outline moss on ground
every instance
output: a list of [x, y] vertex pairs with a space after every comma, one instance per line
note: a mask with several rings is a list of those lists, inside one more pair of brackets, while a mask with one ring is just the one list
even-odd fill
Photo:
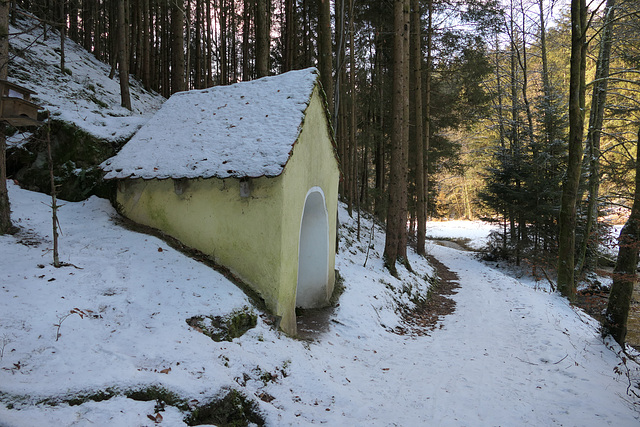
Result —
[[225, 316], [194, 316], [186, 320], [190, 326], [208, 336], [216, 342], [225, 341], [231, 341], [235, 338], [238, 338], [257, 325], [257, 315], [249, 307], [244, 307]]
[[247, 398], [244, 394], [234, 389], [226, 393], [222, 398], [214, 400], [193, 410], [191, 414], [185, 418], [184, 422], [191, 426], [207, 424], [211, 424], [223, 427], [239, 427], [253, 425], [264, 426], [265, 422], [263, 417], [260, 413], [256, 402]]
[[65, 200], [74, 201], [83, 200], [92, 195], [108, 198], [114, 191], [114, 184], [103, 181], [103, 172], [98, 168], [99, 164], [116, 153], [122, 143], [109, 142], [95, 137], [74, 125], [58, 120], [50, 120], [49, 126], [43, 126], [36, 130], [28, 142], [17, 147], [10, 148], [7, 152], [7, 170], [8, 176], [18, 181], [23, 188], [48, 194], [51, 190], [49, 167], [47, 159], [47, 132], [49, 127], [54, 167], [54, 174], [58, 197]]
[[23, 405], [31, 404], [55, 406], [65, 404], [72, 406], [78, 406], [90, 401], [97, 402], [105, 401], [118, 396], [124, 396], [135, 401], [156, 401], [156, 411], [163, 411], [166, 406], [172, 406], [177, 408], [185, 414], [184, 422], [191, 426], [206, 424], [213, 424], [223, 427], [237, 427], [253, 425], [264, 426], [265, 422], [256, 401], [250, 399], [241, 392], [234, 389], [229, 390], [222, 394], [222, 397], [214, 399], [205, 404], [193, 407], [189, 405], [188, 400], [161, 386], [154, 385], [124, 390], [110, 387], [103, 390], [98, 390], [83, 392], [71, 395], [51, 397], [34, 402], [27, 396], [12, 395], [0, 391], [0, 402], [4, 403], [9, 410], [14, 409], [19, 410]]

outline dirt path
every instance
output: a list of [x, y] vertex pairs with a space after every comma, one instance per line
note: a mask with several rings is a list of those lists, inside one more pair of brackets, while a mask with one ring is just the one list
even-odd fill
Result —
[[457, 290], [460, 286], [458, 282], [459, 278], [457, 274], [452, 271], [437, 259], [431, 255], [427, 255], [429, 262], [436, 270], [438, 280], [436, 284], [432, 286], [431, 291], [424, 303], [417, 305], [414, 309], [405, 311], [402, 316], [406, 326], [396, 328], [395, 332], [401, 335], [408, 334], [420, 336], [425, 335], [429, 335], [429, 332], [435, 329], [439, 321], [455, 311], [456, 303], [450, 296], [456, 294]]

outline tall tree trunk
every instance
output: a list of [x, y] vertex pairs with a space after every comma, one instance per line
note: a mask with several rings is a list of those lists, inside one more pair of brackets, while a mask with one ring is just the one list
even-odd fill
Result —
[[[10, 232], [14, 229], [13, 228], [10, 217], [10, 208], [6, 178], [6, 150], [5, 127], [4, 122], [0, 122], [0, 236]], [[9, 0], [0, 0], [0, 79], [6, 80], [8, 75], [9, 49], [9, 42], [8, 38], [9, 30]]]
[[50, 121], [47, 127], [47, 154], [50, 184], [51, 197], [52, 221], [53, 254], [53, 266], [56, 268], [62, 267], [59, 259], [58, 244], [58, 236], [59, 238], [58, 227], [59, 223], [57, 213], [59, 206], [57, 203], [56, 188], [55, 182], [53, 160], [50, 133], [51, 135], [50, 126]]
[[[351, 107], [349, 112], [350, 120], [349, 126], [350, 178], [350, 183], [349, 198], [352, 204], [357, 201], [358, 194], [357, 187], [358, 177], [357, 146], [356, 129], [357, 123], [356, 100], [356, 89], [355, 76], [356, 72], [355, 59], [354, 26], [354, 0], [350, 0], [350, 10], [349, 17], [350, 21], [349, 28], [350, 69], [350, 78], [349, 87]], [[359, 220], [360, 216], [358, 216], [358, 239], [359, 237]]]
[[639, 129], [636, 159], [636, 170], [634, 200], [630, 216], [620, 233], [619, 242], [619, 252], [613, 276], [613, 282], [605, 315], [603, 332], [610, 335], [623, 347], [627, 332], [627, 322], [634, 286], [637, 281], [637, 274], [640, 246], [640, 131]]
[[270, 29], [268, 23], [268, 17], [271, 1], [269, 0], [256, 0], [256, 15], [255, 20], [256, 42], [256, 73], [258, 78], [269, 75], [270, 38]]
[[339, 124], [338, 117], [340, 109], [341, 95], [341, 88], [344, 52], [344, 7], [345, 0], [335, 0], [335, 28], [336, 36], [335, 67], [336, 77], [333, 98], [334, 96], [334, 126], [336, 126], [336, 132], [339, 128]]
[[185, 90], [185, 68], [184, 45], [184, 0], [172, 0], [171, 7], [171, 22], [172, 44], [172, 63], [173, 67], [172, 72], [171, 92], [173, 93]]
[[129, 87], [129, 73], [128, 60], [129, 60], [127, 39], [128, 23], [128, 0], [119, 0], [118, 5], [118, 48], [119, 65], [119, 75], [121, 95], [121, 105], [130, 110], [132, 109]]
[[409, 140], [410, 106], [410, 58], [410, 0], [404, 0], [403, 5], [403, 20], [404, 24], [403, 45], [403, 55], [404, 55], [402, 76], [403, 94], [403, 147], [401, 154], [401, 159], [403, 170], [402, 181], [404, 184], [404, 191], [401, 192], [400, 206], [402, 210], [401, 215], [401, 221], [399, 233], [400, 238], [398, 242], [398, 258], [408, 269], [412, 269], [409, 264], [407, 255], [408, 237], [407, 227], [408, 213], [408, 188], [409, 184], [408, 173]]
[[293, 69], [294, 43], [294, 31], [295, 13], [293, 4], [295, 0], [284, 0], [284, 17], [283, 40], [282, 44], [284, 49], [283, 56], [282, 73]]
[[587, 10], [585, 0], [572, 0], [571, 7], [572, 37], [570, 68], [569, 121], [570, 126], [569, 135], [569, 148], [567, 172], [563, 186], [559, 219], [558, 279], [558, 289], [562, 294], [570, 299], [575, 298], [576, 286], [574, 277], [575, 253], [576, 203], [580, 178], [583, 149], [582, 143], [584, 122], [585, 89]]
[[83, 2], [82, 7], [82, 19], [83, 45], [86, 51], [90, 52], [94, 51], [94, 44], [93, 40], [94, 28], [94, 22], [93, 18], [94, 16], [93, 9], [96, 5], [92, 2]]
[[599, 165], [600, 157], [600, 139], [602, 130], [607, 92], [613, 27], [616, 0], [607, 0], [605, 11], [604, 27], [601, 35], [600, 48], [594, 80], [588, 130], [586, 140], [586, 148], [587, 158], [584, 163], [588, 165], [589, 175], [587, 217], [585, 227], [584, 236], [580, 246], [576, 271], [581, 274], [584, 270], [587, 250], [591, 241], [591, 235], [597, 226], [598, 210], [597, 203], [599, 191], [600, 171]]
[[79, 40], [79, 34], [78, 11], [79, 7], [78, 0], [69, 0], [69, 14], [68, 12], [69, 19], [69, 36], [73, 41], [78, 42]]
[[[385, 137], [383, 131], [385, 122], [384, 117], [385, 108], [383, 102], [377, 102], [376, 109], [376, 124], [375, 153], [374, 157], [375, 169], [375, 207], [374, 209], [375, 215], [379, 220], [383, 220], [385, 216], [386, 203], [389, 199], [384, 197], [385, 193], [385, 179], [386, 175], [385, 167], [386, 163], [385, 158]], [[378, 98], [380, 100], [384, 99], [384, 91], [382, 65], [382, 43], [379, 34], [377, 34], [374, 41], [375, 47], [375, 72], [372, 81], [372, 86], [377, 82]]]
[[249, 0], [244, 0], [243, 5], [243, 18], [242, 41], [242, 80], [247, 81], [251, 80], [249, 62], [250, 64], [249, 51], [250, 25], [251, 21], [251, 7], [250, 9], [251, 1]]
[[59, 24], [60, 28], [60, 69], [61, 73], [65, 73], [65, 42], [67, 26], [66, 23], [66, 0], [59, 0], [60, 2], [59, 6], [60, 10], [60, 20]]
[[335, 27], [337, 44], [336, 55], [336, 76], [334, 100], [335, 106], [335, 117], [334, 122], [339, 159], [343, 174], [339, 186], [339, 192], [345, 199], [349, 215], [352, 216], [352, 206], [348, 191], [350, 187], [350, 174], [348, 150], [348, 146], [344, 130], [345, 122], [345, 99], [344, 101], [346, 72], [344, 67], [345, 49], [345, 22], [346, 18], [345, 11], [345, 0], [340, 0], [335, 2]]
[[408, 37], [407, 12], [407, 0], [394, 0], [394, 30], [392, 110], [393, 112], [391, 157], [389, 183], [389, 204], [387, 212], [387, 217], [384, 259], [385, 265], [392, 274], [397, 274], [395, 263], [400, 256], [399, 248], [406, 235], [407, 168], [406, 141], [408, 134], [406, 127], [405, 103], [408, 99], [407, 87], [405, 83], [405, 73], [407, 57], [405, 41]]
[[236, 13], [235, 0], [233, 0], [230, 5], [229, 20], [230, 18], [231, 31], [228, 38], [230, 46], [230, 68], [229, 77], [231, 82], [238, 82], [238, 61], [236, 37], [237, 33], [237, 17]]
[[[108, 61], [106, 52], [108, 52], [108, 46], [101, 44], [101, 37], [103, 32], [106, 28], [107, 24], [103, 22], [103, 17], [106, 17], [108, 13], [112, 19], [116, 17], [107, 12], [107, 5], [103, 5], [102, 10], [99, 5], [95, 4], [92, 6], [93, 10], [92, 24], [93, 22], [93, 36], [94, 56], [99, 59], [104, 61]], [[116, 30], [113, 27], [110, 29]]]
[[330, 4], [330, 0], [318, 0], [319, 11], [318, 22], [318, 43], [320, 77], [326, 96], [331, 118], [334, 112], [333, 94], [334, 92], [333, 86], [332, 65], [332, 50], [331, 27]]
[[426, 227], [426, 209], [424, 197], [424, 150], [422, 92], [422, 43], [421, 26], [420, 22], [421, 14], [420, 4], [419, 0], [411, 0], [412, 8], [411, 18], [412, 20], [411, 24], [413, 39], [413, 51], [411, 55], [414, 81], [412, 90], [414, 99], [414, 129], [415, 161], [414, 166], [416, 201], [417, 239], [417, 253], [425, 256]]
[[426, 45], [427, 55], [426, 64], [425, 87], [424, 112], [425, 116], [424, 129], [424, 162], [423, 175], [424, 189], [425, 221], [427, 216], [428, 208], [428, 175], [429, 153], [431, 142], [431, 103], [433, 59], [433, 35], [434, 31], [433, 24], [433, 0], [427, 0], [427, 36]]
[[214, 31], [213, 27], [212, 14], [212, 5], [210, 1], [207, 1], [206, 12], [206, 42], [206, 52], [205, 56], [206, 60], [206, 87], [210, 87], [214, 85], [213, 72], [212, 66], [214, 54], [213, 37]]
[[203, 54], [202, 43], [203, 32], [202, 17], [202, 7], [201, 0], [196, 0], [195, 7], [195, 47], [194, 66], [195, 70], [194, 79], [194, 85], [197, 90], [203, 88], [202, 79], [202, 58]]
[[227, 0], [221, 0], [220, 13], [220, 44], [219, 48], [220, 58], [220, 84], [225, 85], [229, 84], [228, 66], [227, 31], [227, 24], [229, 12], [227, 5]]
[[192, 45], [191, 41], [192, 29], [192, 20], [191, 15], [192, 9], [191, 4], [191, 0], [186, 0], [185, 17], [185, 35], [186, 39], [185, 48], [185, 65], [186, 69], [185, 82], [185, 89], [189, 90], [193, 88], [192, 70], [193, 69], [191, 61], [192, 53]]
[[141, 14], [142, 22], [142, 43], [141, 74], [142, 80], [146, 88], [151, 88], [151, 79], [150, 75], [151, 67], [150, 61], [151, 39], [149, 35], [151, 31], [150, 23], [151, 21], [150, 17], [151, 13], [149, 7], [149, 0], [142, 0], [142, 16]]

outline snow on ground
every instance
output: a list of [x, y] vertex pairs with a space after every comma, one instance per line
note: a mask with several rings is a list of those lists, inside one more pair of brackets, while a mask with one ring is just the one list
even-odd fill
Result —
[[428, 239], [440, 239], [444, 238], [455, 239], [469, 239], [468, 245], [474, 249], [480, 249], [487, 244], [490, 232], [499, 229], [499, 225], [491, 224], [479, 221], [457, 220], [449, 221], [431, 221], [427, 222], [426, 233]]
[[[153, 385], [161, 385], [185, 398], [205, 402], [228, 388], [236, 388], [258, 403], [268, 425], [416, 425], [465, 426], [488, 425], [637, 426], [640, 420], [637, 402], [627, 395], [627, 376], [614, 373], [622, 360], [599, 339], [596, 323], [557, 295], [537, 290], [480, 263], [471, 254], [429, 243], [428, 251], [460, 276], [456, 311], [442, 320], [429, 336], [402, 336], [390, 332], [401, 322], [396, 310], [399, 301], [409, 305], [409, 293], [427, 291], [423, 277], [433, 273], [425, 261], [410, 253], [415, 276], [400, 267], [403, 283], [385, 274], [380, 256], [385, 238], [380, 229], [374, 230], [373, 248], [366, 259], [371, 223], [363, 222], [362, 242], [354, 240], [354, 222], [341, 210], [341, 249], [336, 263], [346, 288], [326, 330], [312, 342], [293, 339], [273, 330], [260, 317], [256, 328], [231, 342], [216, 343], [186, 324], [185, 319], [197, 314], [224, 314], [251, 304], [247, 297], [218, 273], [168, 247], [161, 239], [123, 229], [108, 202], [94, 197], [82, 203], [67, 203], [60, 210], [62, 260], [75, 265], [58, 269], [51, 267], [51, 236], [47, 197], [10, 186], [14, 222], [23, 229], [17, 236], [0, 236], [0, 415], [0, 426], [66, 425], [148, 425], [156, 402], [136, 402], [121, 395], [101, 402], [51, 406], [38, 402], [111, 387], [117, 390]], [[167, 405], [161, 425], [182, 426], [184, 414]], [[74, 313], [62, 321], [57, 342], [57, 323], [75, 307], [91, 315], [82, 318]], [[638, 379], [638, 367], [629, 363], [632, 377]], [[275, 397], [270, 403], [257, 398], [265, 393]]]
[[50, 111], [53, 118], [75, 124], [82, 129], [102, 139], [113, 141], [127, 139], [140, 128], [163, 103], [165, 99], [158, 94], [145, 90], [135, 79], [130, 79], [132, 111], [120, 106], [120, 90], [118, 77], [109, 80], [110, 68], [68, 38], [65, 41], [65, 72], [60, 71], [60, 39], [58, 31], [47, 28], [46, 39], [42, 28], [31, 19], [19, 14], [15, 26], [10, 25], [10, 47], [9, 80], [36, 92], [32, 100], [44, 108]]

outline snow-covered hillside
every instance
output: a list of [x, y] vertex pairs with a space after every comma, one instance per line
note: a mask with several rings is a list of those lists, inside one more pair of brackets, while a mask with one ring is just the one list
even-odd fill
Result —
[[[635, 426], [640, 425], [639, 366], [621, 357], [618, 345], [601, 340], [595, 322], [564, 299], [538, 285], [516, 280], [477, 261], [474, 254], [432, 244], [427, 250], [460, 277], [454, 312], [439, 320], [434, 329], [409, 334], [400, 311], [427, 295], [434, 271], [426, 260], [409, 251], [413, 273], [399, 266], [400, 280], [390, 276], [383, 266], [384, 233], [364, 218], [360, 242], [356, 238], [356, 222], [340, 209], [341, 241], [336, 264], [345, 287], [336, 307], [325, 313], [326, 319], [309, 340], [293, 339], [272, 328], [269, 316], [259, 311], [242, 291], [221, 274], [175, 250], [160, 239], [126, 229], [108, 201], [94, 197], [83, 202], [67, 203], [59, 210], [61, 260], [68, 265], [57, 270], [51, 266], [51, 219], [48, 196], [23, 190], [9, 182], [13, 222], [22, 230], [14, 236], [0, 236], [0, 426], [184, 426], [188, 412], [235, 389], [255, 404], [267, 425], [444, 426], [524, 425], [541, 426]], [[68, 41], [65, 48], [69, 73], [60, 72], [57, 34], [51, 30], [45, 42], [42, 31], [25, 20], [11, 28], [12, 59], [10, 79], [39, 93], [36, 100], [58, 117], [108, 141], [128, 138], [164, 101], [134, 84], [132, 92], [134, 113], [120, 108], [118, 79], [108, 79], [109, 69]], [[195, 316], [224, 316], [240, 311], [257, 313], [257, 325], [241, 337], [217, 343], [186, 322]], [[448, 229], [431, 222], [428, 234], [439, 237], [479, 237], [463, 223]]]
[[[442, 319], [428, 335], [399, 335], [392, 331], [403, 324], [398, 305], [412, 305], [412, 296], [426, 293], [426, 277], [434, 272], [425, 260], [410, 252], [414, 275], [401, 268], [402, 282], [386, 274], [380, 255], [385, 242], [382, 230], [376, 228], [367, 258], [372, 223], [364, 221], [361, 242], [355, 239], [355, 222], [341, 209], [341, 249], [336, 263], [345, 284], [338, 305], [312, 341], [293, 339], [275, 331], [261, 315], [255, 328], [231, 342], [215, 342], [187, 324], [186, 319], [198, 315], [222, 315], [251, 306], [250, 300], [222, 275], [172, 249], [160, 239], [124, 229], [108, 202], [94, 197], [84, 202], [68, 203], [60, 210], [62, 260], [72, 265], [58, 269], [51, 267], [51, 228], [46, 196], [10, 186], [14, 222], [23, 229], [17, 236], [0, 236], [0, 410], [0, 426], [67, 425], [129, 426], [155, 424], [147, 417], [161, 414], [163, 426], [183, 426], [185, 414], [175, 406], [125, 397], [134, 389], [163, 388], [196, 407], [235, 388], [255, 403], [269, 425], [427, 425], [450, 426], [493, 425], [634, 426], [639, 424], [638, 400], [628, 393], [629, 381], [637, 394], [638, 366], [629, 361], [623, 365], [617, 345], [601, 341], [594, 321], [559, 297], [509, 277], [478, 262], [473, 254], [431, 244], [428, 251], [460, 276], [455, 312]], [[101, 391], [103, 401], [60, 403], [54, 406], [41, 402], [59, 402]]]
[[118, 78], [109, 79], [110, 68], [67, 38], [65, 45], [65, 73], [60, 70], [60, 40], [59, 33], [51, 28], [47, 28], [46, 39], [42, 27], [23, 15], [17, 15], [16, 26], [10, 26], [10, 47], [9, 80], [37, 92], [34, 98], [35, 102], [51, 112], [53, 118], [72, 123], [96, 137], [111, 141], [117, 141], [128, 138], [139, 129], [164, 102], [164, 98], [143, 88], [136, 80], [131, 79], [131, 96], [133, 112], [120, 106], [120, 91]]

